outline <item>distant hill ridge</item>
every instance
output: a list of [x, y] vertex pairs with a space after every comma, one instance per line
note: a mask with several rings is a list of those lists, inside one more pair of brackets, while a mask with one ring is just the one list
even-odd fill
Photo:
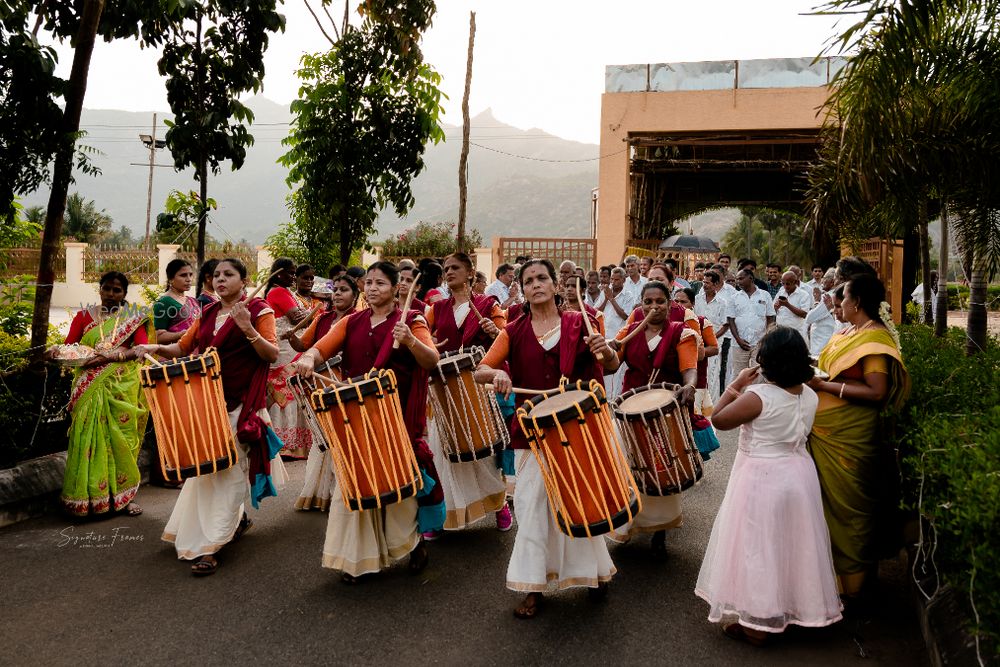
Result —
[[[469, 162], [469, 222], [487, 239], [495, 235], [570, 236], [586, 235], [590, 228], [590, 190], [597, 184], [597, 146], [565, 140], [537, 129], [523, 130], [499, 122], [488, 109], [472, 119], [472, 141], [495, 151], [472, 146]], [[220, 205], [213, 219], [218, 223], [212, 233], [223, 241], [229, 236], [260, 243], [288, 218], [284, 202], [289, 191], [285, 183], [287, 170], [276, 162], [285, 149], [281, 144], [292, 117], [287, 108], [259, 96], [247, 101], [256, 116], [251, 131], [255, 138], [242, 169], [233, 173], [225, 164], [219, 176], [210, 176], [209, 193]], [[101, 152], [92, 159], [102, 172], [97, 178], [79, 174], [71, 189], [94, 201], [112, 216], [116, 228], [123, 224], [141, 236], [145, 228], [149, 155], [137, 135], [151, 133], [152, 113], [84, 109], [81, 124], [88, 134], [84, 142]], [[413, 182], [416, 205], [404, 221], [385, 211], [380, 217], [378, 238], [384, 238], [422, 220], [457, 220], [457, 168], [461, 142], [461, 128], [444, 124], [447, 140], [425, 151], [426, 170]], [[174, 172], [169, 153], [158, 151], [155, 168], [152, 201], [152, 225], [170, 189], [197, 190], [191, 171]], [[25, 198], [28, 205], [45, 204], [47, 188]], [[511, 157], [504, 152], [547, 160], [592, 160], [588, 162], [544, 162]], [[163, 137], [170, 114], [158, 114], [157, 137]]]

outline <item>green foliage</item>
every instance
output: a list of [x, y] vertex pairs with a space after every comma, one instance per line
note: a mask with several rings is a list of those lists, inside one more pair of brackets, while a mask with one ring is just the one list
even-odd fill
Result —
[[[967, 310], [970, 305], [970, 291], [968, 286], [964, 285], [948, 284], [948, 304], [949, 310]], [[987, 309], [995, 311], [1000, 310], [1000, 285], [992, 285], [987, 287]]]
[[916, 325], [899, 327], [903, 355], [912, 380], [912, 393], [897, 422], [898, 441], [904, 474], [909, 486], [905, 504], [920, 511], [934, 527], [930, 536], [935, 542], [934, 561], [946, 580], [958, 589], [967, 600], [971, 588], [980, 618], [978, 633], [1000, 651], [1000, 568], [996, 567], [1000, 554], [1000, 437], [1000, 343], [991, 337], [985, 351], [971, 359], [964, 354], [965, 331], [952, 327], [945, 338], [935, 338], [930, 327]]
[[72, 381], [72, 374], [65, 370], [55, 369], [28, 368], [26, 351], [30, 342], [26, 338], [12, 337], [0, 331], [0, 468], [8, 467], [24, 460], [66, 449], [68, 426], [63, 408], [68, 402]]
[[[444, 222], [438, 223], [421, 222], [396, 236], [386, 240], [382, 246], [382, 256], [389, 258], [406, 258], [418, 259], [426, 257], [438, 258], [454, 252], [457, 246], [456, 225]], [[466, 234], [468, 246], [472, 248], [481, 247], [483, 242], [481, 235], [477, 229]]]
[[410, 182], [424, 168], [423, 153], [427, 141], [439, 142], [445, 136], [439, 124], [441, 109], [440, 75], [422, 61], [417, 45], [422, 26], [429, 25], [434, 11], [433, 2], [414, 0], [400, 3], [366, 2], [360, 12], [366, 17], [360, 27], [346, 25], [340, 39], [328, 52], [303, 56], [297, 75], [302, 81], [298, 98], [290, 107], [296, 118], [285, 144], [289, 150], [278, 162], [289, 168], [288, 185], [297, 190], [291, 202], [292, 225], [302, 228], [297, 234], [306, 238], [323, 238], [339, 247], [342, 263], [375, 232], [377, 214], [389, 205], [401, 217], [414, 205]]
[[64, 219], [63, 230], [63, 236], [80, 242], [91, 243], [102, 241], [110, 234], [113, 222], [111, 218], [104, 209], [98, 211], [94, 200], [85, 200], [78, 192], [68, 195]]
[[[161, 243], [172, 243], [182, 239], [182, 248], [186, 250], [194, 248], [196, 240], [193, 234], [198, 225], [199, 217], [203, 211], [216, 210], [218, 206], [216, 200], [212, 198], [207, 198], [206, 205], [202, 206], [200, 195], [194, 191], [182, 192], [178, 190], [173, 190], [168, 194], [164, 207], [164, 212], [157, 215], [156, 220], [156, 242]], [[206, 219], [210, 219], [206, 212]]]
[[[761, 264], [758, 268], [762, 270], [764, 263], [773, 262], [786, 266], [793, 264], [806, 267], [811, 266], [815, 256], [808, 237], [804, 234], [805, 221], [798, 216], [789, 213], [767, 209], [745, 209], [736, 225], [730, 228], [723, 237], [720, 244], [722, 251], [736, 258], [750, 256]], [[749, 256], [747, 251], [747, 237], [748, 225], [750, 225], [751, 242]]]
[[172, 2], [180, 20], [178, 28], [167, 37], [158, 66], [161, 75], [167, 77], [167, 98], [174, 116], [165, 137], [178, 170], [192, 165], [198, 169], [200, 179], [206, 176], [200, 170], [206, 166], [218, 174], [221, 161], [230, 160], [234, 170], [241, 167], [245, 159], [246, 147], [254, 142], [244, 123], [253, 123], [253, 113], [237, 99], [244, 92], [261, 90], [264, 73], [263, 55], [268, 45], [269, 33], [284, 30], [284, 17], [275, 11], [276, 0], [257, 0], [239, 3], [223, 0], [205, 0], [201, 2]]
[[8, 335], [21, 337], [27, 336], [30, 330], [31, 319], [33, 310], [32, 306], [24, 303], [18, 303], [10, 305], [0, 305], [0, 331]]

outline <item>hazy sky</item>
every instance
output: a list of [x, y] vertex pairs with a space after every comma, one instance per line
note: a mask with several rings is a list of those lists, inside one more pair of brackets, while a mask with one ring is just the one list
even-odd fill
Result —
[[[835, 22], [831, 17], [801, 15], [812, 10], [818, 0], [623, 0], [613, 1], [511, 0], [438, 0], [438, 11], [424, 41], [425, 58], [443, 75], [442, 87], [448, 97], [445, 121], [460, 125], [470, 9], [478, 13], [470, 108], [473, 115], [491, 106], [497, 119], [521, 128], [539, 128], [568, 139], [596, 143], [599, 136], [600, 101], [606, 64], [621, 64], [813, 56], [821, 50], [833, 33]], [[163, 83], [156, 71], [157, 52], [139, 49], [135, 43], [98, 43], [93, 57], [85, 107], [137, 111], [168, 111]], [[294, 72], [302, 52], [325, 50], [328, 45], [300, 0], [287, 0], [281, 10], [287, 18], [286, 32], [271, 37], [263, 95], [285, 105], [296, 97], [298, 84]], [[72, 52], [66, 48], [60, 49], [60, 72], [67, 76]], [[343, 13], [339, 0], [331, 7], [331, 14]], [[318, 10], [319, 0], [311, 0]]]

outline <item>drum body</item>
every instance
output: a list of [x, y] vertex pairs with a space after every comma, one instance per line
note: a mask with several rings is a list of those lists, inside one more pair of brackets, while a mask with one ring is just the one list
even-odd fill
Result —
[[619, 426], [635, 479], [641, 491], [646, 495], [659, 496], [676, 494], [693, 486], [703, 475], [702, 460], [695, 444], [689, 413], [676, 400], [677, 385], [661, 383], [636, 388], [621, 395], [614, 401], [613, 412]]
[[[322, 380], [305, 379], [297, 375], [292, 375], [288, 380], [288, 385], [293, 395], [298, 408], [308, 423], [315, 442], [321, 451], [325, 452], [329, 449], [329, 444], [324, 435], [310, 401], [310, 395], [324, 385]], [[342, 355], [337, 355], [315, 367], [315, 373], [331, 381], [341, 379], [339, 368], [342, 359]]]
[[348, 380], [347, 386], [319, 388], [310, 395], [310, 402], [330, 447], [331, 457], [345, 504], [351, 511], [379, 508], [415, 496], [423, 484], [416, 459], [405, 425], [394, 373], [388, 369]]
[[593, 537], [607, 533], [633, 520], [641, 508], [637, 487], [615, 436], [602, 385], [595, 382], [585, 389], [579, 383], [576, 390], [565, 388], [538, 400], [526, 401], [518, 410], [518, 419], [541, 468], [551, 509], [560, 530], [571, 537]]
[[485, 355], [483, 347], [475, 347], [467, 352], [453, 352], [443, 355], [431, 377], [429, 396], [434, 417], [434, 422], [440, 436], [443, 451], [451, 462], [467, 462], [489, 457], [509, 443], [509, 431], [500, 411], [494, 391], [474, 382], [473, 373]]
[[224, 400], [219, 357], [213, 348], [203, 354], [180, 358], [157, 365], [144, 366], [140, 371], [141, 384], [153, 419], [161, 468], [165, 480], [177, 481], [230, 468], [238, 461], [238, 449]]

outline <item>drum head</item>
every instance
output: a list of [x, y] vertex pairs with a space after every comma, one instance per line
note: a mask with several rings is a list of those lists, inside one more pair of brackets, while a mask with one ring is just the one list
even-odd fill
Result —
[[672, 403], [676, 394], [673, 390], [659, 388], [652, 388], [638, 392], [633, 395], [623, 398], [615, 407], [615, 411], [627, 415], [638, 415], [657, 411]]
[[583, 390], [569, 390], [554, 395], [541, 401], [528, 412], [528, 418], [536, 420], [540, 426], [551, 426], [557, 423], [564, 423], [579, 416], [578, 406], [585, 413], [594, 411], [606, 402], [602, 394]]
[[468, 351], [455, 351], [442, 355], [440, 360], [437, 365], [437, 373], [432, 373], [432, 379], [437, 375], [442, 375], [449, 376], [458, 374], [462, 371], [475, 369], [479, 364], [484, 356], [482, 348], [478, 347]]

